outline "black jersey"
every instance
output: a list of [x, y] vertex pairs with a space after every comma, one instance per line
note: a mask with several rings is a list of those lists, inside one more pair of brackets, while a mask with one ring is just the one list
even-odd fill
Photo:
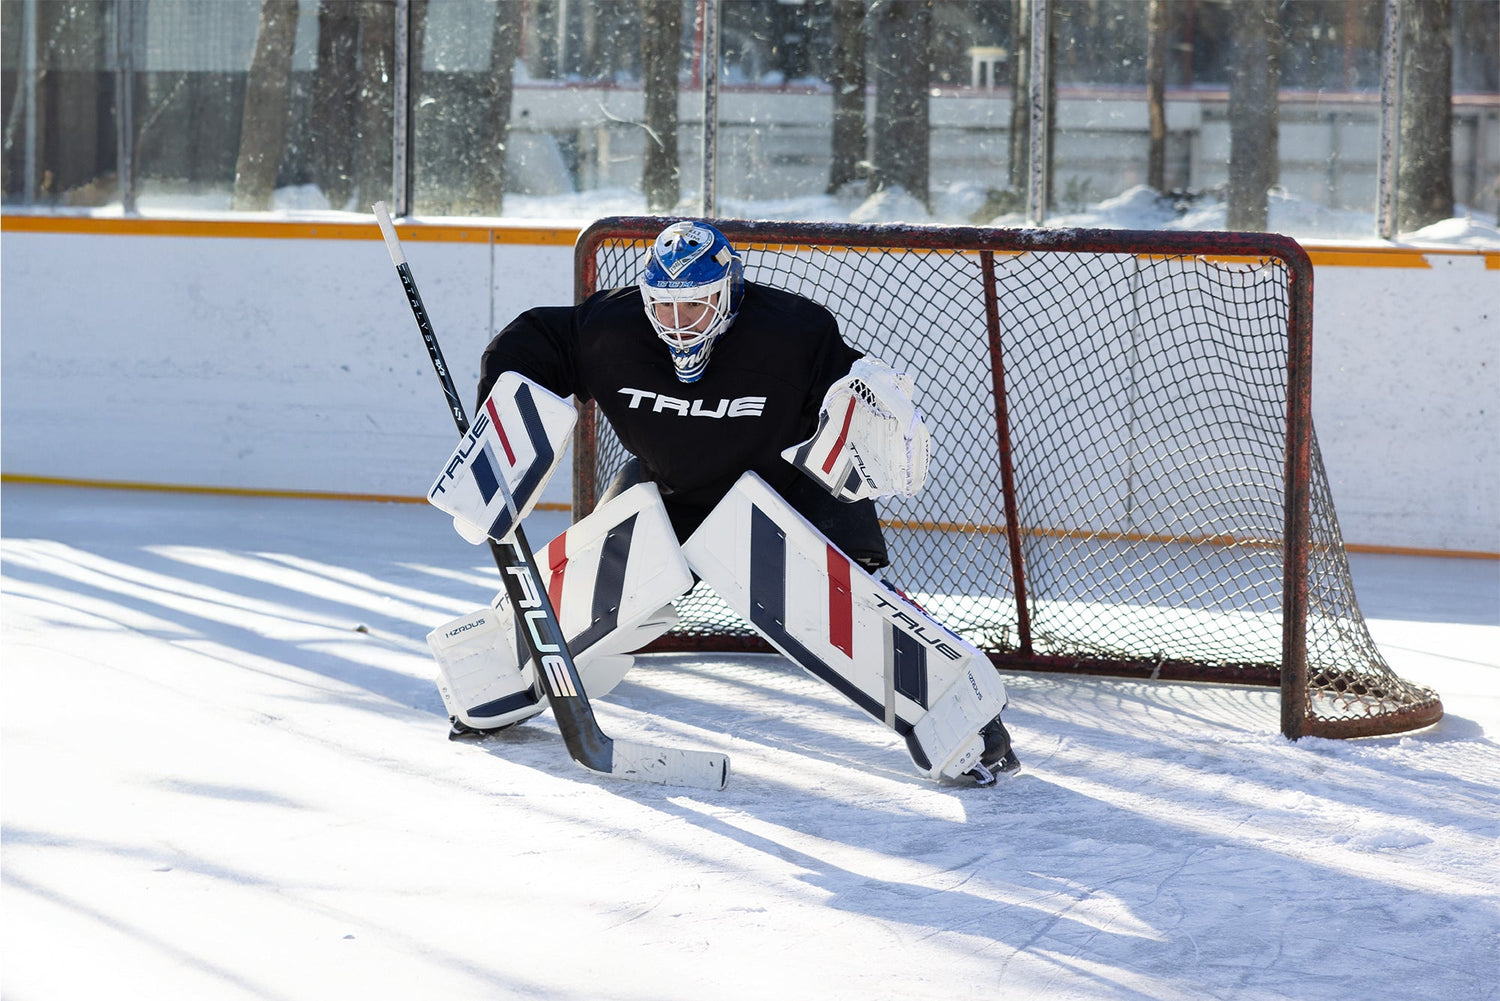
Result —
[[541, 307], [524, 312], [493, 339], [482, 357], [481, 400], [501, 373], [512, 369], [560, 395], [594, 400], [627, 450], [640, 459], [644, 477], [657, 483], [670, 508], [688, 508], [707, 513], [746, 471], [754, 471], [783, 495], [803, 476], [779, 453], [813, 435], [824, 393], [862, 354], [844, 343], [833, 315], [821, 305], [783, 290], [747, 282], [737, 319], [716, 344], [703, 378], [691, 384], [678, 381], [666, 347], [648, 322], [639, 290], [634, 286], [597, 293], [576, 307]]

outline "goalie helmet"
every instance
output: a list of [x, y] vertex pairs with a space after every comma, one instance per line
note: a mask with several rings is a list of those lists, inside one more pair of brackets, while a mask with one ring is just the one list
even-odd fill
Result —
[[672, 224], [660, 233], [646, 254], [639, 284], [649, 322], [660, 338], [667, 344], [679, 382], [692, 383], [703, 377], [713, 346], [733, 323], [744, 291], [743, 261], [718, 230], [704, 222], [686, 221]]

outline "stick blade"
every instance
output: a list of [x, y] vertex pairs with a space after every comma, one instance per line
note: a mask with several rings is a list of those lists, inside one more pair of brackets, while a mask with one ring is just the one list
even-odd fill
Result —
[[722, 753], [664, 748], [618, 740], [613, 740], [612, 776], [627, 780], [674, 786], [720, 790], [726, 787], [730, 769], [728, 756]]

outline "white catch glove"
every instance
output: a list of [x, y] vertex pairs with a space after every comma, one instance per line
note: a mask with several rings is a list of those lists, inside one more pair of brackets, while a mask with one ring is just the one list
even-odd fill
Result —
[[822, 485], [830, 494], [844, 501], [883, 496], [915, 497], [925, 483], [930, 455], [930, 437], [924, 416], [912, 401], [913, 383], [909, 376], [877, 361], [862, 359], [855, 362], [846, 376], [832, 384], [824, 398], [817, 432], [807, 441], [782, 451], [782, 456]]

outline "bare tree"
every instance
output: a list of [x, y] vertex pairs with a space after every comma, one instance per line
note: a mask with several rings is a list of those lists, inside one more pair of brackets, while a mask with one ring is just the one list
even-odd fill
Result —
[[1269, 190], [1279, 181], [1278, 111], [1280, 33], [1276, 0], [1237, 0], [1230, 6], [1233, 37], [1228, 109], [1230, 130], [1230, 150], [1227, 225], [1230, 230], [1264, 231], [1267, 227]]
[[288, 129], [288, 107], [292, 58], [298, 14], [298, 0], [262, 0], [257, 38], [249, 71], [232, 201], [235, 210], [264, 210], [269, 209]]
[[492, 35], [490, 70], [485, 82], [484, 105], [481, 114], [475, 182], [475, 195], [478, 207], [482, 213], [498, 215], [502, 213], [507, 171], [514, 64], [519, 53], [522, 27], [522, 4], [501, 2], [496, 4]]
[[871, 8], [876, 48], [875, 71], [875, 110], [873, 134], [873, 172], [876, 190], [899, 186], [926, 205], [929, 201], [930, 140], [929, 89], [931, 76], [932, 0], [876, 0]]
[[867, 81], [866, 68], [866, 0], [832, 0], [833, 30], [833, 53], [831, 79], [833, 94], [833, 115], [828, 193], [832, 194], [861, 175], [861, 163], [866, 162], [868, 141], [865, 111]]
[[642, 68], [646, 138], [642, 185], [649, 212], [660, 212], [674, 209], [680, 199], [680, 169], [678, 145], [678, 101], [681, 52], [682, 15], [680, 3], [657, 0], [641, 0], [643, 21], [642, 34]]
[[1401, 113], [1398, 148], [1397, 203], [1397, 229], [1407, 232], [1453, 216], [1452, 73], [1451, 0], [1402, 0]]

